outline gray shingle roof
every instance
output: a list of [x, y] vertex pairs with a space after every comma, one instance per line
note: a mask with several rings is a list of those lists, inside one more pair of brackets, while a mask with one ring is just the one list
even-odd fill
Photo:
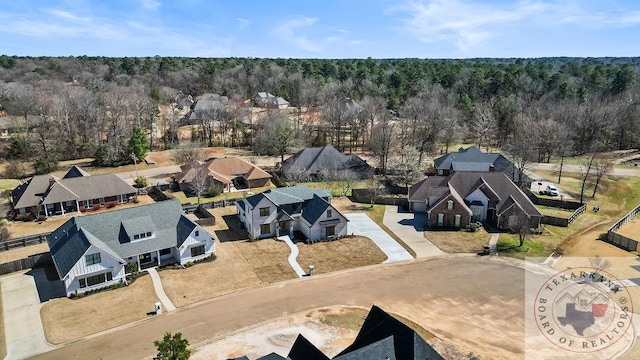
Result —
[[314, 195], [327, 199], [331, 197], [331, 193], [324, 189], [312, 189], [301, 185], [296, 186], [271, 189], [259, 194], [253, 195], [245, 199], [254, 207], [265, 197], [272, 201], [277, 206], [301, 203], [313, 199]]
[[328, 202], [321, 198], [316, 195], [305, 205], [302, 217], [310, 224], [314, 224], [330, 205]]
[[[434, 159], [434, 164], [437, 169], [448, 169], [452, 167], [456, 170], [456, 167], [461, 167], [460, 170], [464, 171], [466, 167], [476, 167], [482, 164], [487, 169], [468, 169], [466, 170], [483, 171], [489, 171], [489, 165], [493, 164], [502, 155], [498, 153], [486, 153], [482, 152], [476, 147], [470, 147], [466, 149], [460, 148], [458, 152], [450, 153]], [[466, 166], [463, 164], [465, 163], [469, 164]], [[471, 164], [475, 163], [475, 165]]]
[[[12, 201], [16, 209], [36, 206], [40, 204], [50, 204], [74, 200], [86, 200], [110, 197], [127, 194], [135, 194], [137, 190], [114, 174], [103, 174], [105, 175], [85, 176], [81, 176], [59, 179], [51, 175], [39, 175], [35, 176], [27, 182], [16, 187], [12, 192]], [[56, 179], [54, 184], [50, 186], [50, 179]]]
[[[333, 358], [333, 360], [353, 360], [376, 359], [381, 359], [396, 360], [394, 344], [394, 336], [389, 336], [381, 340], [372, 343], [366, 346], [348, 353]], [[413, 357], [416, 359], [422, 360], [422, 358]]]
[[63, 176], [63, 178], [82, 177], [86, 176], [90, 176], [91, 175], [79, 167], [75, 165]]
[[282, 166], [285, 176], [298, 172], [302, 172], [311, 175], [317, 176], [326, 171], [343, 171], [348, 170], [358, 175], [363, 178], [367, 178], [373, 175], [374, 169], [363, 160], [355, 155], [347, 155], [340, 152], [331, 145], [327, 145], [322, 147], [312, 147], [306, 148], [295, 154], [283, 162]]
[[[123, 259], [145, 253], [180, 246], [197, 225], [183, 215], [182, 206], [178, 200], [168, 200], [162, 202], [96, 214], [76, 217], [70, 219], [47, 237], [52, 256], [61, 276], [65, 275], [64, 271], [77, 262], [87, 248], [93, 236], [115, 255]], [[155, 237], [131, 242], [125, 228], [138, 232], [155, 231]], [[146, 229], [152, 226], [156, 229]]]

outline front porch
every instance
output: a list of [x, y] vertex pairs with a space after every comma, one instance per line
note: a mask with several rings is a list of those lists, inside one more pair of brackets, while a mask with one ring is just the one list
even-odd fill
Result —
[[173, 264], [178, 262], [173, 255], [171, 248], [166, 248], [168, 249], [164, 249], [142, 254], [138, 255], [137, 258], [138, 269], [143, 270], [155, 267], [161, 267]]

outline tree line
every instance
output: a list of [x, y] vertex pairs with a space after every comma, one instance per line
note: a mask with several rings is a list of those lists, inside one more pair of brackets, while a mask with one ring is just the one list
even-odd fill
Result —
[[[187, 95], [194, 98], [207, 93], [218, 94], [225, 105], [206, 108], [198, 114], [199, 133], [194, 133], [191, 140], [205, 145], [250, 146], [258, 152], [283, 156], [294, 145], [332, 145], [347, 152], [360, 147], [372, 150], [382, 171], [387, 172], [390, 163], [419, 167], [427, 155], [439, 150], [445, 152], [458, 141], [470, 141], [481, 147], [496, 146], [504, 148], [522, 168], [531, 161], [549, 161], [550, 157], [617, 149], [637, 148], [640, 137], [639, 88], [636, 84], [639, 58], [567, 58], [435, 60], [409, 59], [275, 59], [229, 58], [220, 59], [160, 57], [134, 58], [75, 57], [49, 58], [0, 56], [0, 111], [23, 120], [24, 132], [12, 138], [6, 156], [17, 161], [33, 161], [36, 172], [46, 172], [59, 160], [93, 157], [98, 165], [113, 166], [131, 162], [134, 142], [146, 141], [146, 148], [167, 149], [180, 146], [177, 134]], [[270, 111], [255, 119], [244, 101], [263, 91], [288, 99], [290, 111]]]

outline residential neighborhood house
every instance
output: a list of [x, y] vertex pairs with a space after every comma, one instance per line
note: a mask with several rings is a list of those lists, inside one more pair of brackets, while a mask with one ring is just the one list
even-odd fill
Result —
[[258, 107], [268, 108], [283, 109], [287, 109], [289, 105], [288, 101], [281, 97], [277, 97], [267, 92], [258, 92], [252, 99], [253, 104]]
[[269, 186], [271, 179], [271, 175], [255, 165], [240, 158], [230, 157], [232, 158], [212, 158], [203, 163], [195, 161], [181, 166], [182, 172], [173, 178], [179, 184], [180, 189], [188, 193], [193, 191], [192, 182], [200, 172], [205, 172], [201, 175], [207, 177], [208, 186], [217, 186], [224, 192], [233, 191], [237, 189], [248, 189], [260, 187]]
[[[387, 359], [402, 360], [440, 360], [444, 358], [415, 331], [380, 308], [374, 305], [370, 310], [362, 326], [353, 343], [341, 352], [331, 358], [325, 354], [302, 335], [298, 335], [286, 358], [273, 353], [260, 358], [257, 360], [331, 360], [367, 360], [378, 359], [383, 360]], [[234, 360], [244, 360], [249, 358], [243, 357]]]
[[228, 97], [217, 94], [210, 93], [206, 93], [196, 97], [190, 105], [189, 111], [181, 121], [181, 125], [188, 125], [201, 124], [205, 120], [219, 120], [213, 114], [217, 112], [220, 113], [229, 111], [229, 101]]
[[460, 148], [457, 152], [453, 152], [434, 159], [434, 165], [439, 176], [446, 176], [458, 171], [476, 171], [481, 172], [492, 171], [505, 173], [513, 182], [518, 183], [522, 174], [522, 181], [529, 182], [529, 179], [523, 174], [507, 159], [501, 153], [487, 153], [483, 152], [476, 147], [470, 147], [466, 149]]
[[289, 179], [293, 179], [298, 178], [302, 175], [314, 179], [322, 179], [325, 175], [345, 171], [352, 173], [359, 179], [365, 179], [373, 177], [376, 170], [359, 157], [355, 155], [349, 155], [341, 153], [331, 145], [327, 145], [322, 147], [310, 147], [303, 149], [284, 161], [282, 165], [282, 170], [285, 176]]
[[236, 201], [239, 219], [249, 233], [250, 238], [261, 238], [276, 237], [285, 235], [292, 236], [294, 231], [299, 231], [310, 241], [332, 239], [347, 235], [347, 219], [335, 208], [331, 204], [331, 195], [326, 189], [311, 189], [305, 186], [295, 186], [291, 187], [273, 189]]
[[410, 210], [416, 213], [427, 213], [426, 226], [433, 228], [464, 228], [473, 221], [487, 222], [501, 229], [508, 229], [519, 216], [526, 216], [530, 222], [529, 228], [537, 228], [540, 224], [541, 215], [529, 198], [502, 172], [478, 172], [458, 171], [448, 176], [436, 176], [428, 177], [414, 185], [409, 191], [409, 204]]
[[130, 202], [136, 198], [137, 190], [114, 174], [94, 175], [93, 177], [77, 166], [74, 166], [60, 179], [52, 175], [37, 175], [26, 182], [17, 186], [11, 193], [11, 203], [16, 215], [34, 214], [34, 216], [43, 215], [49, 217], [76, 212], [83, 212]]
[[10, 135], [19, 131], [20, 127], [15, 119], [11, 117], [5, 116], [0, 116], [0, 137], [7, 137]]
[[116, 283], [125, 281], [126, 265], [134, 262], [139, 270], [176, 262], [183, 264], [205, 258], [215, 253], [215, 243], [213, 237], [198, 225], [186, 217], [178, 200], [168, 200], [152, 204], [84, 216], [74, 216], [46, 237], [54, 264], [60, 279], [64, 284], [67, 296]]

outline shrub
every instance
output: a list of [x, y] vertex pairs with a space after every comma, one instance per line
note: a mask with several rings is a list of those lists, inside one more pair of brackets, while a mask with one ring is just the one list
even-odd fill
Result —
[[143, 188], [147, 186], [148, 186], [148, 180], [143, 176], [139, 176], [134, 180], [134, 184], [136, 188]]
[[47, 220], [46, 216], [42, 215], [39, 215], [37, 219], [38, 221], [43, 222], [41, 221], [45, 221]]
[[470, 225], [469, 223], [468, 230], [470, 232], [475, 232], [478, 228], [477, 224], [475, 223], [471, 223]]
[[138, 271], [138, 264], [135, 262], [131, 262], [133, 263], [127, 263], [125, 267], [125, 272], [128, 273], [137, 273]]

